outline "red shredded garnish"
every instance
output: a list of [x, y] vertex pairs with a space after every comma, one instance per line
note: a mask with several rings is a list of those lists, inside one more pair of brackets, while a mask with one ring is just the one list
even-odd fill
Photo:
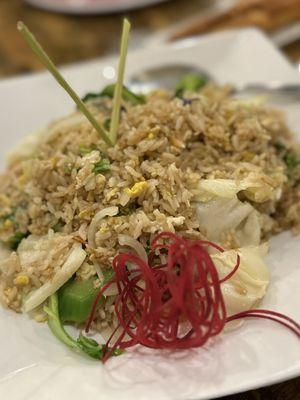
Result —
[[227, 322], [243, 318], [247, 318], [251, 317], [267, 319], [274, 321], [284, 326], [289, 329], [294, 333], [300, 338], [300, 325], [296, 322], [287, 316], [283, 314], [269, 310], [259, 309], [249, 309], [251, 310], [244, 311], [234, 315], [227, 317]]
[[[251, 310], [227, 317], [224, 300], [221, 290], [221, 284], [232, 277], [239, 267], [240, 259], [238, 254], [236, 264], [228, 275], [221, 279], [213, 262], [208, 252], [209, 246], [223, 253], [223, 248], [209, 241], [191, 241], [170, 232], [163, 232], [155, 237], [151, 244], [151, 251], [149, 255], [149, 265], [135, 255], [126, 253], [117, 255], [113, 260], [114, 278], [102, 288], [94, 302], [91, 313], [86, 325], [86, 332], [90, 329], [91, 324], [94, 319], [98, 303], [106, 289], [113, 283], [117, 284], [118, 292], [114, 305], [119, 324], [106, 344], [104, 353], [103, 362], [107, 360], [116, 349], [124, 349], [138, 344], [155, 349], [184, 349], [203, 346], [208, 339], [220, 333], [223, 329], [226, 323], [239, 318], [250, 317], [268, 318], [274, 320], [287, 327], [300, 337], [300, 330], [299, 325], [289, 318], [281, 314], [265, 310]], [[166, 255], [166, 264], [156, 264], [158, 253]]]

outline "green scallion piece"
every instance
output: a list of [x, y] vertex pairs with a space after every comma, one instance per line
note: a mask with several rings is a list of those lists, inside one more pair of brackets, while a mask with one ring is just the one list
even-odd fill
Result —
[[63, 77], [37, 40], [23, 22], [18, 22], [17, 27], [35, 54], [56, 80], [58, 82], [74, 101], [78, 108], [86, 117], [105, 142], [107, 145], [111, 146], [114, 141], [108, 136], [108, 132], [105, 131], [89, 111], [83, 102]]
[[122, 36], [121, 41], [120, 56], [118, 68], [118, 76], [116, 85], [114, 93], [112, 113], [111, 115], [110, 138], [112, 143], [115, 144], [116, 142], [118, 127], [119, 127], [120, 111], [121, 102], [122, 98], [123, 84], [125, 70], [125, 66], [128, 47], [129, 32], [131, 27], [130, 22], [126, 19], [124, 19], [123, 26]]

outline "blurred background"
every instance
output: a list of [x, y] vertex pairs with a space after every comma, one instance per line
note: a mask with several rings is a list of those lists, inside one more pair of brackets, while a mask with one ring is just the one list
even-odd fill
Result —
[[40, 63], [28, 49], [22, 38], [16, 29], [16, 21], [23, 20], [39, 39], [58, 65], [95, 58], [117, 52], [122, 18], [125, 14], [132, 20], [133, 29], [130, 44], [131, 48], [154, 46], [163, 42], [174, 40], [218, 30], [237, 27], [256, 26], [264, 30], [283, 51], [292, 62], [298, 65], [300, 60], [300, 0], [25, 0], [0, 0], [0, 78], [42, 69]]

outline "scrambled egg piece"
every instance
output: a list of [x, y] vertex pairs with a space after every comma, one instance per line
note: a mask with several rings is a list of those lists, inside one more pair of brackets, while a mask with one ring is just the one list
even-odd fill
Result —
[[109, 231], [109, 228], [106, 226], [104, 226], [99, 229], [99, 233], [102, 233], [100, 234], [105, 233]]
[[28, 285], [29, 281], [29, 277], [24, 275], [19, 275], [21, 276], [17, 276], [14, 280], [14, 284], [18, 286], [24, 286]]
[[148, 187], [148, 183], [146, 181], [142, 181], [142, 182], [135, 183], [131, 189], [129, 188], [125, 188], [124, 190], [127, 195], [132, 198], [136, 198], [137, 197]]

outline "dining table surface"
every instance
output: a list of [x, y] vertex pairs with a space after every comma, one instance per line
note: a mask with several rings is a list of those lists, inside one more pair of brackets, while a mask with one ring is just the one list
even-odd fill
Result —
[[[57, 65], [62, 65], [79, 61], [88, 60], [117, 52], [119, 43], [121, 20], [125, 14], [97, 15], [84, 16], [76, 15], [66, 15], [40, 10], [29, 5], [21, 0], [0, 0], [0, 79], [42, 70], [43, 67], [33, 53], [29, 51], [26, 44], [16, 28], [17, 21], [22, 20], [31, 28], [42, 43]], [[126, 15], [130, 18], [133, 27], [132, 36], [133, 47], [142, 46], [148, 38], [169, 30], [173, 27], [182, 26], [182, 21], [207, 10], [216, 0], [172, 0], [153, 6], [127, 12]], [[300, 400], [300, 377], [279, 384], [225, 397], [221, 400]], [[282, 50], [292, 63], [299, 64], [300, 60], [300, 34], [299, 39], [285, 45]], [[239, 26], [243, 26], [242, 20]]]

